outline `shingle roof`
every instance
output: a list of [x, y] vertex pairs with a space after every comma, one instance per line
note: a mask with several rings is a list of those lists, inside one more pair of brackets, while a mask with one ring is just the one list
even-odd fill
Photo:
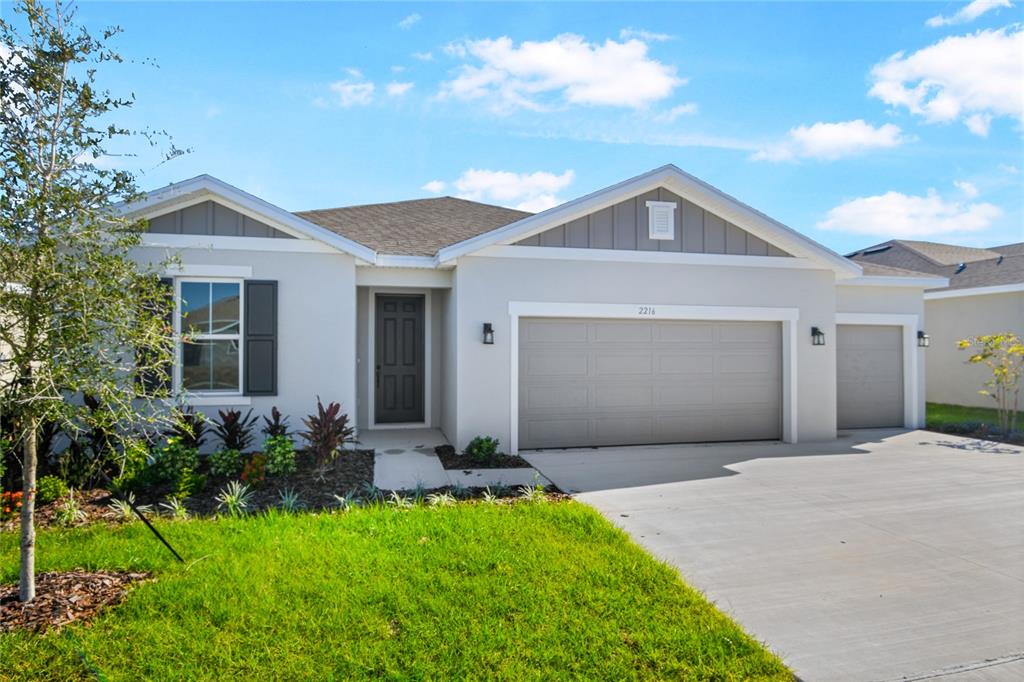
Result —
[[866, 268], [870, 265], [876, 267], [881, 266], [923, 271], [927, 273], [950, 278], [949, 290], [1024, 283], [1024, 243], [1011, 244], [984, 249], [910, 240], [892, 240], [862, 250], [848, 256]]
[[869, 276], [909, 277], [930, 277], [932, 273], [928, 273], [874, 263], [868, 262], [859, 262], [863, 269], [864, 275]]
[[527, 212], [451, 197], [434, 198], [296, 212], [296, 215], [373, 249], [382, 254], [420, 256], [433, 256], [439, 249], [517, 221], [533, 214]]

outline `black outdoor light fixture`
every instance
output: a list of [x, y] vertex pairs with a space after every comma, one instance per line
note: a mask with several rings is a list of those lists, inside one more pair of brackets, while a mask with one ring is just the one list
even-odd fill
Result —
[[483, 344], [488, 345], [493, 345], [494, 341], [494, 332], [493, 328], [492, 323], [486, 322], [483, 325]]
[[825, 346], [825, 333], [817, 327], [815, 326], [811, 328], [812, 345], [817, 346]]
[[920, 329], [917, 333], [917, 343], [918, 347], [923, 348], [928, 348], [930, 345], [930, 336], [925, 332]]

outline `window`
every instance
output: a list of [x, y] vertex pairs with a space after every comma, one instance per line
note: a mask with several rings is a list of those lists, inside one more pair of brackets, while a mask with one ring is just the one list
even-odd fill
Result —
[[179, 386], [181, 390], [197, 392], [241, 393], [241, 360], [242, 327], [241, 283], [237, 281], [203, 281], [186, 279], [179, 281], [178, 323], [181, 334], [179, 357]]
[[674, 218], [676, 206], [676, 202], [654, 201], [647, 201], [646, 205], [649, 211], [649, 238], [653, 240], [673, 240], [675, 236], [675, 231]]

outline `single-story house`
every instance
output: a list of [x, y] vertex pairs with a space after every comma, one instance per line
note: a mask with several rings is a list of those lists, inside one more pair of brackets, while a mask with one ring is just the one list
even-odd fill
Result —
[[925, 291], [925, 313], [931, 338], [931, 349], [928, 354], [927, 401], [958, 405], [991, 407], [995, 405], [991, 397], [979, 393], [985, 381], [991, 378], [991, 371], [985, 366], [967, 364], [967, 352], [958, 349], [957, 341], [974, 336], [1010, 332], [1024, 337], [1024, 242], [988, 248], [977, 248], [923, 241], [892, 240], [863, 249], [849, 256], [863, 265], [869, 264], [899, 267], [948, 278], [948, 285], [929, 289]]
[[791, 442], [836, 438], [837, 428], [916, 427], [924, 423], [925, 353], [917, 338], [924, 329], [924, 290], [947, 286], [946, 277], [850, 260], [670, 164], [536, 214], [449, 197], [291, 213], [205, 174], [152, 192], [125, 211], [150, 221], [136, 258], [153, 264], [174, 253], [181, 262], [169, 273], [179, 301], [176, 329], [191, 328], [192, 343], [180, 343], [174, 388], [198, 408], [251, 407], [266, 414], [275, 404], [295, 422], [314, 409], [316, 396], [339, 401], [354, 415], [358, 429], [437, 427], [458, 448], [479, 434], [497, 437], [505, 450], [635, 444], [769, 439]]

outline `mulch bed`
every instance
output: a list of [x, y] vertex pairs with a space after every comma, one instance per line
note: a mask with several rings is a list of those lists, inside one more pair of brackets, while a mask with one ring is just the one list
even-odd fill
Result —
[[[306, 508], [312, 509], [336, 506], [334, 495], [344, 495], [350, 492], [361, 493], [373, 483], [374, 463], [373, 451], [355, 450], [342, 452], [335, 460], [321, 468], [317, 466], [311, 453], [302, 450], [296, 453], [297, 472], [286, 476], [269, 477], [257, 486], [250, 485], [252, 492], [248, 511], [252, 512], [279, 506], [281, 490], [292, 489]], [[217, 512], [216, 495], [228, 481], [210, 479], [202, 493], [185, 500], [189, 511], [203, 515], [211, 515]]]
[[[114, 516], [109, 506], [112, 497], [108, 490], [98, 488], [87, 490], [75, 490], [75, 497], [83, 514], [82, 519], [74, 525], [80, 525], [102, 521], [112, 521]], [[57, 515], [61, 503], [58, 501], [44, 505], [36, 504], [35, 515], [36, 528], [42, 528], [60, 525], [57, 519]], [[17, 530], [20, 525], [20, 513], [15, 515], [0, 522], [0, 532]]]
[[1024, 445], [1024, 433], [1016, 432], [1008, 437], [984, 425], [976, 427], [972, 426], [967, 428], [963, 425], [953, 424], [928, 425], [927, 430], [948, 435], [953, 435], [999, 443], [1019, 445]]
[[456, 452], [454, 447], [450, 445], [436, 446], [435, 451], [445, 469], [454, 470], [522, 468], [528, 468], [532, 466], [524, 459], [516, 455], [510, 455], [499, 453], [487, 460], [479, 460]]
[[9, 632], [21, 629], [42, 633], [52, 629], [56, 630], [73, 621], [87, 621], [93, 619], [106, 607], [120, 603], [130, 584], [150, 579], [151, 573], [139, 573], [70, 571], [37, 574], [36, 579], [36, 598], [27, 604], [18, 601], [18, 585], [0, 585], [0, 632]]

